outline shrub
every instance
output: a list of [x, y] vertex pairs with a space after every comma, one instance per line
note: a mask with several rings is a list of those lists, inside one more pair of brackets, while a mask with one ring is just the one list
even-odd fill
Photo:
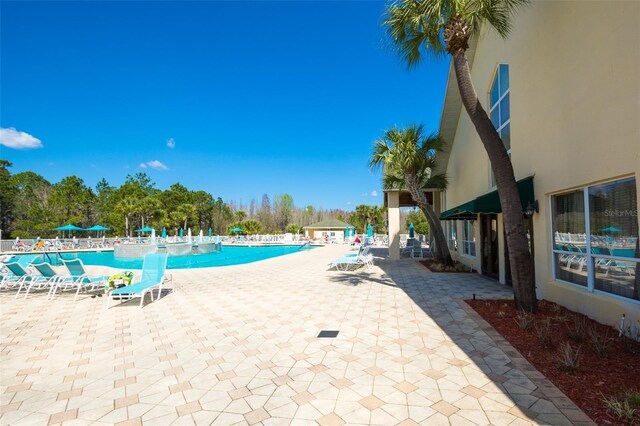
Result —
[[630, 423], [634, 420], [635, 408], [633, 408], [627, 400], [621, 401], [614, 397], [606, 398], [608, 397], [603, 397], [603, 401], [607, 408], [607, 410], [619, 419]]
[[498, 311], [497, 315], [499, 318], [503, 318], [506, 317], [506, 312], [502, 310]]
[[561, 370], [567, 371], [572, 373], [576, 371], [580, 368], [580, 347], [574, 349], [569, 342], [565, 342], [561, 348], [556, 356], [556, 360], [558, 363]]
[[552, 331], [550, 319], [548, 318], [544, 320], [535, 324], [535, 330], [541, 344], [546, 348], [552, 348], [553, 346]]
[[534, 317], [532, 314], [522, 311], [515, 316], [514, 320], [520, 329], [525, 330], [526, 330], [530, 329], [534, 322]]
[[602, 358], [605, 356], [613, 342], [613, 338], [609, 334], [608, 328], [604, 333], [599, 333], [596, 328], [592, 328], [589, 332], [590, 334], [591, 344], [594, 350], [598, 357]]
[[586, 334], [588, 325], [586, 317], [580, 315], [576, 315], [573, 320], [572, 324], [569, 325], [567, 329], [569, 337], [577, 343], [579, 343], [583, 341]]
[[638, 322], [633, 328], [630, 324], [626, 329], [621, 330], [623, 345], [626, 351], [633, 354], [640, 353], [640, 322]]
[[630, 406], [634, 408], [640, 408], [640, 391], [633, 391], [629, 390], [624, 393], [623, 398], [625, 402], [629, 403]]

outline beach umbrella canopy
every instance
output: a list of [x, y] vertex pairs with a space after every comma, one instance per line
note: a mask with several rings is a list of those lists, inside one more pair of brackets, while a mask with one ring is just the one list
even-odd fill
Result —
[[368, 237], [372, 237], [373, 235], [373, 227], [369, 224], [367, 227], [367, 235]]
[[99, 225], [95, 225], [91, 227], [83, 230], [88, 231], [104, 231], [111, 230], [111, 228], [106, 227]]
[[60, 231], [85, 231], [85, 229], [71, 224], [67, 224], [67, 225], [56, 228], [53, 228], [53, 230]]
[[415, 232], [413, 223], [411, 223], [409, 227], [409, 238], [414, 238]]
[[611, 232], [616, 233], [623, 232], [623, 230], [619, 228], [611, 226], [611, 227], [604, 228], [600, 229], [600, 231], [607, 232]]
[[183, 237], [184, 232], [182, 228], [180, 228], [179, 231], [179, 236], [182, 237]]
[[167, 236], [166, 229], [164, 226], [162, 229], [162, 235], [161, 233], [162, 238], [166, 238]]
[[233, 227], [235, 228], [231, 228], [230, 231], [233, 232], [238, 233], [243, 231], [243, 229], [238, 227]]
[[148, 227], [143, 227], [145, 228], [138, 229], [135, 231], [141, 233], [146, 232], [150, 232], [154, 231], [154, 228]]
[[212, 235], [212, 230], [211, 226], [208, 230], [208, 236], [211, 237]]

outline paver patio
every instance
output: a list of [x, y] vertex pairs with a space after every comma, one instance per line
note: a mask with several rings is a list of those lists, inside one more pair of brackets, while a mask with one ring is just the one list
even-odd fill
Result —
[[[171, 271], [178, 290], [139, 310], [136, 304], [122, 304], [105, 311], [105, 298], [83, 298], [74, 303], [70, 294], [50, 302], [41, 293], [15, 301], [12, 293], [0, 293], [1, 383], [0, 424], [292, 424], [461, 425], [590, 424], [590, 420], [459, 299], [470, 297], [511, 297], [510, 289], [474, 274], [431, 274], [413, 260], [391, 261], [379, 258], [373, 271], [342, 272], [326, 270], [328, 262], [346, 252], [345, 246], [330, 246], [251, 264], [217, 268]], [[339, 330], [337, 338], [316, 338], [320, 330]]]

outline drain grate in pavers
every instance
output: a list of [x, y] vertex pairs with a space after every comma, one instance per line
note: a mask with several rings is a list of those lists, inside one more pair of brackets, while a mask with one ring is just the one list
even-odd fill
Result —
[[321, 330], [317, 337], [320, 338], [334, 338], [338, 336], [339, 331], [333, 330]]

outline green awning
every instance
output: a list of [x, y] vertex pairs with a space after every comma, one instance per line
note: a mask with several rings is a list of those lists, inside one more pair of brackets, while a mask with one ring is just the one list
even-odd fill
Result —
[[[453, 220], [476, 219], [476, 215], [480, 213], [501, 213], [502, 211], [499, 196], [497, 190], [495, 190], [451, 209], [445, 211], [440, 214], [440, 220]], [[535, 201], [533, 182], [533, 175], [517, 182], [517, 185], [523, 209]]]

